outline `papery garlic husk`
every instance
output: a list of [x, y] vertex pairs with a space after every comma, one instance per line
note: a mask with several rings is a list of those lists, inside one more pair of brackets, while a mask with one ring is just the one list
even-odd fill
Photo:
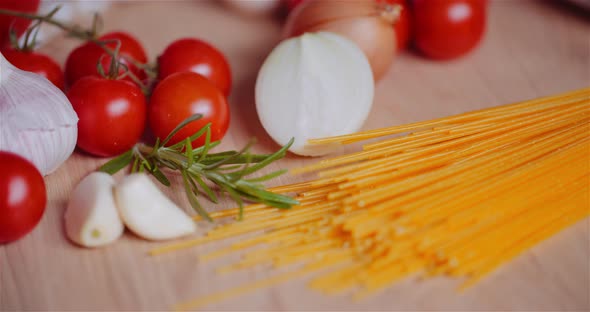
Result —
[[299, 155], [314, 156], [324, 155], [335, 150], [336, 146], [314, 146], [306, 144], [309, 139], [348, 134], [360, 130], [370, 111], [374, 95], [374, 79], [368, 60], [361, 50], [356, 44], [342, 36], [327, 32], [309, 33], [284, 41], [275, 48], [265, 61], [258, 75], [256, 86], [256, 106], [259, 118], [266, 131], [280, 145], [286, 145], [292, 137], [296, 140], [289, 150]]
[[43, 175], [49, 174], [57, 169], [72, 153], [76, 145], [78, 117], [64, 93], [45, 78], [39, 75], [18, 69], [10, 64], [0, 52], [0, 150], [10, 151], [20, 155], [32, 162]]

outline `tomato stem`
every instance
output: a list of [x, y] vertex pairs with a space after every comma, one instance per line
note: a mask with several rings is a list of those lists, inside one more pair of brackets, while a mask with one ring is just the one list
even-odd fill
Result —
[[[62, 6], [56, 6], [51, 12], [45, 15], [41, 15], [4, 9], [0, 9], [0, 15], [5, 15], [24, 18], [37, 21], [25, 34], [25, 43], [21, 49], [28, 51], [33, 49], [36, 42], [36, 35], [41, 24], [44, 23], [57, 27], [66, 32], [68, 36], [96, 44], [102, 48], [111, 58], [111, 67], [107, 76], [112, 79], [119, 79], [126, 76], [130, 77], [142, 90], [145, 95], [149, 95], [150, 88], [157, 75], [156, 66], [142, 63], [130, 57], [124, 57], [127, 62], [145, 71], [148, 76], [149, 80], [147, 84], [141, 81], [137, 76], [130, 72], [126, 66], [119, 61], [118, 50], [121, 41], [117, 40], [118, 48], [114, 50], [106, 45], [115, 41], [111, 40], [102, 40], [98, 39], [98, 33], [102, 26], [102, 20], [99, 14], [95, 14], [94, 16], [91, 30], [87, 30], [77, 25], [69, 25], [52, 18], [59, 10]], [[119, 77], [119, 66], [123, 65], [126, 69], [124, 74]], [[32, 34], [32, 42], [29, 43], [29, 38]], [[99, 59], [97, 66], [102, 67]], [[15, 47], [19, 47], [17, 41]], [[16, 40], [16, 35], [13, 39]]]
[[[35, 14], [4, 9], [0, 9], [0, 14], [5, 15], [24, 18], [32, 20], [37, 20], [57, 27], [67, 32], [73, 37], [79, 38], [83, 40], [88, 40], [92, 39], [94, 34], [90, 31], [85, 30], [80, 27], [76, 25], [71, 26], [58, 21], [52, 18], [52, 15], [39, 15]], [[55, 9], [59, 10], [59, 6]]]
[[381, 18], [386, 22], [393, 25], [394, 24], [398, 21], [401, 15], [403, 8], [401, 5], [397, 4], [379, 3], [378, 6], [379, 13]]

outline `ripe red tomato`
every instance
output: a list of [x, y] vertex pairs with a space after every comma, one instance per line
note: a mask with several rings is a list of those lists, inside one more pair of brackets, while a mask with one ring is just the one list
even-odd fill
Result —
[[[102, 67], [107, 74], [112, 60], [97, 43], [88, 42], [72, 50], [66, 61], [65, 70], [66, 82], [71, 86], [79, 79], [86, 76], [100, 76], [97, 70], [97, 64], [100, 59]], [[121, 62], [129, 67], [130, 72], [138, 76], [141, 80], [145, 79], [145, 73], [130, 62], [129, 59], [142, 63], [147, 63], [147, 56], [143, 47], [133, 36], [123, 32], [112, 32], [99, 37], [99, 40], [113, 40], [118, 39], [121, 43], [120, 50]], [[106, 45], [111, 49], [115, 49], [116, 43], [113, 42]], [[132, 82], [130, 78], [125, 79]], [[122, 68], [119, 73], [123, 73]]]
[[64, 75], [59, 65], [53, 60], [47, 56], [39, 53], [27, 51], [22, 51], [11, 49], [2, 52], [5, 57], [11, 64], [20, 69], [38, 74], [46, 78], [62, 91], [64, 88]]
[[395, 22], [394, 27], [396, 38], [398, 50], [402, 50], [407, 48], [410, 40], [411, 26], [411, 16], [410, 7], [408, 4], [407, 0], [386, 0], [387, 3], [401, 5], [402, 9], [399, 19]]
[[[12, 26], [18, 36], [22, 35], [32, 21], [24, 18], [17, 18], [6, 15], [0, 15], [0, 48], [3, 48], [9, 45], [10, 41], [9, 36], [9, 31]], [[0, 8], [10, 10], [31, 13], [35, 13], [39, 6], [40, 0], [0, 0]]]
[[91, 76], [87, 76], [77, 81], [67, 93], [68, 98], [79, 117], [77, 147], [93, 155], [106, 157], [120, 154], [130, 149], [140, 138], [145, 128], [147, 110], [145, 97], [138, 86], [126, 80], [112, 80]]
[[32, 163], [18, 155], [12, 153], [0, 151], [0, 188], [0, 244], [6, 243], [17, 240], [31, 231], [39, 222], [43, 216], [47, 201], [45, 184], [42, 176]]
[[231, 72], [230, 67], [224, 55], [214, 47], [203, 41], [196, 39], [187, 38], [178, 40], [169, 45], [158, 59], [159, 79], [163, 79], [174, 73], [190, 71], [197, 73], [211, 80], [226, 96], [229, 95], [231, 88]]
[[302, 3], [307, 0], [285, 0], [285, 4], [287, 8], [288, 12], [290, 12], [293, 10]]
[[[149, 116], [149, 124], [155, 136], [163, 139], [179, 124], [187, 118], [195, 114], [202, 114], [203, 118], [190, 123], [172, 137], [169, 144], [175, 144], [191, 136], [211, 121], [211, 141], [221, 140], [228, 129], [230, 120], [229, 109], [225, 96], [213, 83], [201, 75], [190, 72], [183, 72], [170, 75], [158, 84], [151, 96]], [[192, 142], [193, 147], [202, 146], [205, 142], [205, 135]]]
[[417, 49], [426, 56], [435, 59], [443, 60], [456, 58], [470, 51], [478, 44], [482, 37], [485, 30], [486, 18], [486, 0], [439, 0], [435, 1], [427, 0], [415, 0], [413, 3], [414, 38]]

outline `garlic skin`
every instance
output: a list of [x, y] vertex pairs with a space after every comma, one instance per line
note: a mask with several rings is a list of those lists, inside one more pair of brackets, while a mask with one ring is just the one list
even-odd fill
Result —
[[44, 176], [53, 172], [71, 155], [76, 145], [78, 117], [64, 93], [45, 78], [39, 75], [18, 69], [10, 64], [0, 52], [0, 150], [13, 152], [31, 161]]
[[115, 181], [113, 177], [106, 173], [100, 172], [94, 172], [87, 176], [76, 186], [71, 195], [64, 217], [67, 236], [74, 242], [85, 247], [95, 247], [107, 245], [117, 240], [123, 233], [124, 227], [115, 204], [113, 192]]
[[162, 193], [146, 174], [140, 173], [136, 173], [126, 176], [115, 188], [115, 197], [116, 205], [125, 225], [134, 233], [143, 238], [150, 240], [165, 240], [177, 238], [196, 232], [196, 224], [189, 216]]
[[370, 111], [374, 95], [374, 79], [368, 60], [359, 47], [351, 41], [340, 35], [326, 32], [308, 33], [284, 41], [274, 49], [265, 61], [258, 75], [255, 92], [257, 112], [262, 125], [271, 137], [280, 145], [285, 145], [293, 136], [296, 140], [289, 150], [296, 154], [308, 156], [318, 156], [327, 154], [335, 150], [338, 146], [312, 146], [306, 144], [309, 139], [348, 134], [360, 130]]

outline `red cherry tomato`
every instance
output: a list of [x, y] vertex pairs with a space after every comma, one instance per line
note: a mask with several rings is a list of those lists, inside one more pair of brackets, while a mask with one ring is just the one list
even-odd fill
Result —
[[169, 45], [158, 59], [159, 79], [163, 79], [174, 73], [190, 71], [201, 75], [211, 80], [226, 96], [230, 93], [231, 87], [231, 72], [230, 67], [224, 55], [214, 47], [203, 41], [196, 39], [187, 38], [178, 40]]
[[64, 88], [64, 75], [59, 65], [52, 59], [45, 55], [34, 52], [15, 50], [11, 49], [3, 52], [5, 57], [11, 64], [20, 69], [38, 74], [46, 78], [62, 91]]
[[478, 44], [482, 37], [485, 30], [486, 18], [486, 0], [415, 0], [413, 3], [414, 38], [417, 49], [426, 56], [435, 59], [443, 60], [456, 58], [470, 51]]
[[42, 217], [47, 203], [45, 183], [42, 176], [32, 163], [18, 155], [12, 153], [0, 151], [0, 188], [0, 244], [6, 243], [17, 240], [27, 234], [38, 224]]
[[[100, 59], [104, 72], [108, 73], [111, 62], [111, 58], [105, 52], [101, 47], [94, 43], [89, 42], [74, 49], [69, 55], [66, 61], [65, 70], [66, 82], [71, 86], [79, 79], [86, 76], [100, 76], [97, 70], [97, 64]], [[119, 53], [121, 57], [121, 63], [125, 64], [133, 74], [134, 74], [141, 80], [145, 79], [145, 74], [142, 70], [138, 68], [129, 60], [132, 59], [140, 63], [147, 63], [147, 56], [141, 44], [132, 36], [123, 32], [112, 32], [101, 36], [98, 40], [114, 40], [118, 39], [121, 43]], [[106, 45], [114, 50], [116, 46], [115, 42]], [[129, 78], [125, 79], [129, 81], [133, 81]], [[124, 69], [120, 69], [121, 74]]]
[[[10, 42], [9, 31], [12, 26], [18, 36], [22, 35], [32, 21], [24, 18], [18, 18], [6, 15], [0, 15], [0, 49], [8, 46]], [[35, 13], [39, 6], [40, 0], [0, 0], [0, 8], [3, 9], [16, 11], [30, 13]]]
[[287, 8], [288, 12], [290, 12], [296, 8], [299, 5], [305, 1], [308, 1], [306, 0], [285, 0], [285, 4]]
[[130, 149], [140, 139], [145, 127], [147, 110], [145, 97], [138, 86], [126, 80], [112, 80], [91, 76], [87, 76], [77, 81], [67, 93], [68, 98], [79, 117], [77, 147], [93, 155], [106, 157], [120, 154]]
[[407, 0], [386, 0], [387, 3], [400, 5], [402, 8], [399, 18], [395, 23], [394, 26], [398, 50], [402, 50], [407, 48], [410, 40], [411, 26], [411, 16], [410, 7], [408, 4]]
[[[211, 142], [221, 140], [227, 131], [230, 119], [229, 108], [225, 96], [213, 83], [201, 75], [190, 72], [183, 72], [170, 75], [158, 84], [151, 96], [149, 116], [149, 124], [155, 136], [163, 139], [179, 124], [187, 118], [195, 114], [203, 114], [202, 118], [189, 124], [172, 137], [169, 144], [174, 144], [186, 139], [198, 131], [208, 123], [211, 122]], [[205, 142], [205, 136], [203, 136], [192, 142], [193, 147], [202, 146]]]

